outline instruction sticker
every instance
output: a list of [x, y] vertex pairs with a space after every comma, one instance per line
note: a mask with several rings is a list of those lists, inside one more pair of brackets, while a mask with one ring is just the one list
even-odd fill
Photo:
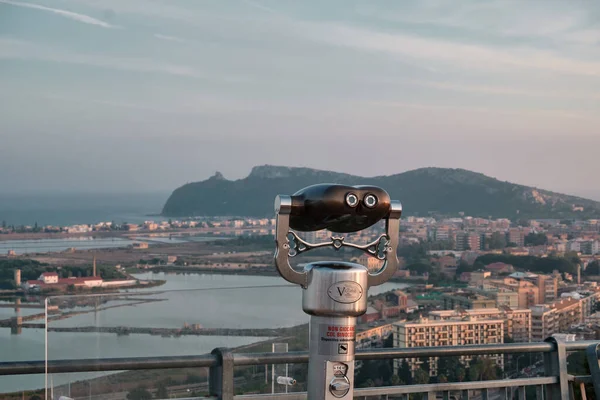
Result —
[[355, 339], [355, 326], [320, 324], [319, 327], [319, 354], [324, 355], [354, 355]]

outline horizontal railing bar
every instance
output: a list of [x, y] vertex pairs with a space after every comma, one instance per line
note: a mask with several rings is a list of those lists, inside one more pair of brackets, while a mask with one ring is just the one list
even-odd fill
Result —
[[[204, 367], [217, 366], [217, 360], [212, 354], [196, 356], [180, 356], [125, 358], [92, 359], [72, 360], [53, 360], [48, 362], [48, 373], [55, 373], [101, 371], [130, 370]], [[356, 351], [356, 360], [362, 360], [439, 357], [450, 356], [519, 353], [547, 353], [555, 350], [553, 343], [537, 342], [535, 343], [520, 343], [431, 347], [409, 348], [389, 348], [360, 350]], [[259, 365], [264, 364], [307, 363], [309, 358], [308, 352], [291, 352], [289, 353], [234, 353], [234, 365], [239, 366]], [[40, 374], [45, 373], [45, 361], [18, 361], [16, 362], [0, 362], [0, 376], [7, 375]], [[584, 350], [591, 344], [596, 344], [596, 341], [566, 342], [566, 351]]]
[[571, 351], [586, 350], [588, 346], [593, 344], [597, 344], [600, 342], [596, 340], [588, 340], [586, 341], [582, 341], [566, 342], [565, 345], [565, 350], [567, 351]]
[[[215, 357], [211, 355], [202, 355], [198, 356], [179, 356], [157, 357], [123, 358], [90, 359], [70, 360], [54, 360], [48, 362], [48, 373], [88, 372], [130, 370], [162, 369], [175, 368], [206, 367], [217, 365], [217, 361]], [[0, 375], [14, 375], [41, 374], [45, 373], [45, 361], [20, 361], [18, 362], [4, 362], [0, 363]]]
[[492, 389], [508, 387], [531, 386], [554, 384], [558, 382], [558, 377], [539, 377], [537, 378], [526, 378], [469, 382], [438, 383], [434, 384], [410, 385], [394, 386], [370, 388], [360, 388], [354, 390], [355, 396], [372, 396], [402, 394], [424, 393], [448, 391], [474, 390], [487, 388]]
[[553, 351], [554, 347], [552, 343], [538, 342], [540, 343], [522, 343], [500, 344], [471, 345], [457, 346], [422, 347], [416, 348], [392, 348], [370, 349], [356, 352], [356, 360], [364, 360], [398, 358], [412, 358], [435, 357], [470, 355], [495, 354], [518, 353], [543, 353]]
[[245, 366], [267, 364], [278, 364], [295, 363], [299, 364], [308, 363], [309, 359], [309, 353], [304, 351], [302, 352], [274, 353], [234, 353], [234, 366]]
[[251, 400], [263, 400], [273, 398], [277, 399], [292, 400], [303, 400], [307, 399], [307, 392], [296, 392], [292, 393], [263, 394], [241, 395], [234, 396], [234, 399]]
[[569, 380], [577, 383], [593, 383], [592, 378], [590, 375], [584, 376], [586, 375], [582, 376], [571, 376], [570, 375]]
[[[558, 378], [554, 377], [535, 378], [470, 382], [441, 383], [433, 384], [392, 386], [371, 388], [362, 388], [354, 390], [354, 397], [374, 396], [389, 395], [455, 391], [502, 388], [506, 387], [535, 386], [554, 384], [558, 382]], [[278, 394], [267, 394], [239, 395], [234, 397], [234, 399], [247, 400], [263, 400], [273, 398], [289, 400], [306, 400], [307, 392], [296, 392], [298, 393]]]

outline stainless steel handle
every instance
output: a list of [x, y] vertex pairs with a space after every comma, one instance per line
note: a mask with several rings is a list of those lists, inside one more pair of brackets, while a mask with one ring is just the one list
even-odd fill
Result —
[[386, 250], [386, 259], [381, 269], [375, 273], [369, 273], [368, 278], [368, 287], [376, 286], [385, 283], [394, 275], [398, 268], [399, 262], [397, 255], [397, 250], [399, 242], [400, 219], [402, 212], [402, 206], [400, 202], [393, 200], [391, 202], [390, 213], [386, 220], [386, 230], [389, 240], [388, 248]]
[[292, 205], [292, 201], [291, 196], [282, 195], [278, 195], [275, 200], [276, 226], [276, 231], [275, 238], [276, 244], [275, 257], [275, 266], [282, 277], [287, 281], [291, 283], [297, 284], [305, 288], [307, 287], [307, 274], [304, 272], [298, 272], [293, 269], [289, 263], [289, 258], [288, 254], [289, 248], [289, 241], [288, 239], [290, 214]]

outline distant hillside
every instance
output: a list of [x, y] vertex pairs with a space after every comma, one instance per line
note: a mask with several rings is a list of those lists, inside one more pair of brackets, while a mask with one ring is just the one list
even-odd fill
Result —
[[186, 184], [176, 189], [171, 195], [164, 206], [162, 215], [172, 217], [197, 216], [273, 216], [273, 200], [277, 194], [291, 194], [304, 187], [317, 183], [370, 184], [379, 186], [388, 191], [392, 198], [401, 200], [406, 215], [428, 215], [432, 213], [454, 216], [460, 212], [473, 216], [501, 218], [600, 218], [600, 202], [580, 198], [501, 181], [481, 174], [461, 169], [423, 168], [389, 176], [361, 177], [340, 173], [304, 168], [296, 168], [265, 165], [254, 167], [248, 177], [233, 181], [227, 180], [219, 173], [204, 181]]

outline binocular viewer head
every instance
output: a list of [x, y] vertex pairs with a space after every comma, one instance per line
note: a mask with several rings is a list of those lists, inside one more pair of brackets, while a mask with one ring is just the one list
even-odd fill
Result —
[[[377, 273], [369, 273], [368, 286], [378, 285], [388, 280], [394, 273], [399, 265], [396, 250], [398, 245], [399, 225], [402, 209], [400, 202], [390, 200], [389, 194], [383, 189], [373, 186], [353, 186], [333, 184], [319, 184], [304, 188], [292, 195], [278, 195], [275, 200], [276, 226], [275, 243], [276, 241], [275, 264], [281, 276], [289, 282], [299, 284], [306, 289], [308, 283], [307, 271], [301, 272], [295, 271], [289, 263], [289, 258], [312, 249], [327, 247], [332, 247], [336, 250], [346, 247], [352, 247], [385, 261], [382, 267]], [[335, 233], [348, 233], [363, 230], [372, 226], [381, 220], [385, 220], [385, 232], [372, 242], [362, 245], [348, 243], [343, 236], [332, 236], [329, 242], [310, 243], [302, 239], [294, 231], [314, 231], [326, 229]]]
[[290, 216], [289, 228], [299, 231], [315, 231], [325, 229], [335, 232], [342, 233], [356, 232], [367, 228], [388, 217], [391, 211], [391, 202], [389, 194], [383, 189], [373, 186], [350, 186], [334, 184], [319, 184], [304, 188], [290, 196], [277, 196], [275, 203], [275, 209], [279, 212], [284, 202], [288, 202]]

